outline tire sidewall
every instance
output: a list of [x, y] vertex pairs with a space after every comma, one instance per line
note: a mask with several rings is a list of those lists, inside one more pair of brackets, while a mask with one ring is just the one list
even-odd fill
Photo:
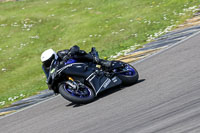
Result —
[[122, 80], [122, 84], [126, 86], [129, 86], [134, 84], [137, 83], [138, 79], [139, 79], [139, 75], [137, 71], [133, 66], [128, 63], [124, 63], [130, 66], [134, 69], [135, 73], [134, 75], [128, 76], [130, 75], [125, 75], [117, 74], [118, 78]]
[[90, 97], [84, 98], [79, 98], [75, 96], [73, 96], [69, 93], [68, 92], [65, 88], [66, 84], [65, 85], [64, 83], [59, 86], [59, 91], [62, 96], [67, 100], [71, 101], [72, 103], [81, 104], [85, 104], [93, 101], [95, 97], [94, 91], [92, 89], [88, 87], [88, 89], [89, 89], [91, 93]]

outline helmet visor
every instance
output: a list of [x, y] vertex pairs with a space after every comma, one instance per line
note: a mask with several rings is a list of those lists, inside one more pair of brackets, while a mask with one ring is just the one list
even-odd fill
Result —
[[50, 67], [50, 66], [52, 62], [55, 58], [55, 57], [54, 53], [49, 59], [43, 62], [43, 64], [46, 68]]

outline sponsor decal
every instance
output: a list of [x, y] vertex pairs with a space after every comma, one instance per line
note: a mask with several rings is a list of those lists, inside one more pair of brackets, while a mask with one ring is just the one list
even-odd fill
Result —
[[81, 68], [83, 66], [76, 66], [76, 68]]
[[53, 74], [51, 73], [55, 72], [55, 69], [56, 68], [52, 69], [50, 73]]
[[118, 81], [116, 77], [116, 76], [112, 78], [112, 80], [114, 83]]
[[111, 80], [109, 79], [108, 79], [104, 82], [103, 87], [105, 88], [110, 84]]

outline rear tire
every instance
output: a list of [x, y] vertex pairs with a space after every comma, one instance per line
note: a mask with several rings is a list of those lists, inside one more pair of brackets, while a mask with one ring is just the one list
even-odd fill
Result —
[[85, 104], [93, 101], [95, 97], [94, 91], [90, 88], [86, 86], [88, 88], [86, 88], [88, 92], [88, 96], [82, 97], [75, 95], [70, 91], [67, 85], [68, 84], [62, 83], [59, 87], [59, 91], [62, 96], [67, 100], [71, 101], [72, 103], [81, 104]]
[[139, 75], [136, 69], [131, 65], [127, 63], [124, 64], [129, 65], [129, 67], [130, 67], [134, 70], [134, 74], [132, 75], [119, 74], [116, 76], [120, 77], [118, 78], [122, 80], [122, 84], [126, 86], [129, 86], [134, 84], [138, 82], [139, 76]]

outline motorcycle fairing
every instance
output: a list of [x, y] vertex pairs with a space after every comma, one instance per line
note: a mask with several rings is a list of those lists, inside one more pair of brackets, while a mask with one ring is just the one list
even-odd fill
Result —
[[88, 81], [93, 88], [97, 96], [98, 93], [110, 88], [111, 88], [120, 84], [121, 84], [122, 81], [116, 76], [115, 76], [111, 78], [109, 78], [103, 75], [98, 75], [94, 73], [92, 73], [86, 80]]
[[61, 73], [61, 72], [69, 76], [76, 76], [85, 78], [89, 76], [90, 74], [94, 72], [94, 69], [93, 68], [89, 68], [88, 65], [87, 65], [84, 63], [71, 63], [73, 64], [69, 64], [65, 66], [59, 70], [59, 73]]
[[66, 63], [65, 61], [65, 65], [72, 64], [72, 63], [76, 63], [77, 61], [74, 59], [68, 59]]
[[92, 67], [90, 67], [84, 63], [71, 63], [73, 64], [68, 64], [58, 70], [58, 73], [64, 73], [65, 75], [78, 77], [83, 78], [85, 78], [93, 88], [96, 94], [96, 95], [100, 92], [104, 91], [105, 90], [121, 84], [122, 82], [117, 76], [111, 77], [106, 77], [104, 73], [97, 70]]

